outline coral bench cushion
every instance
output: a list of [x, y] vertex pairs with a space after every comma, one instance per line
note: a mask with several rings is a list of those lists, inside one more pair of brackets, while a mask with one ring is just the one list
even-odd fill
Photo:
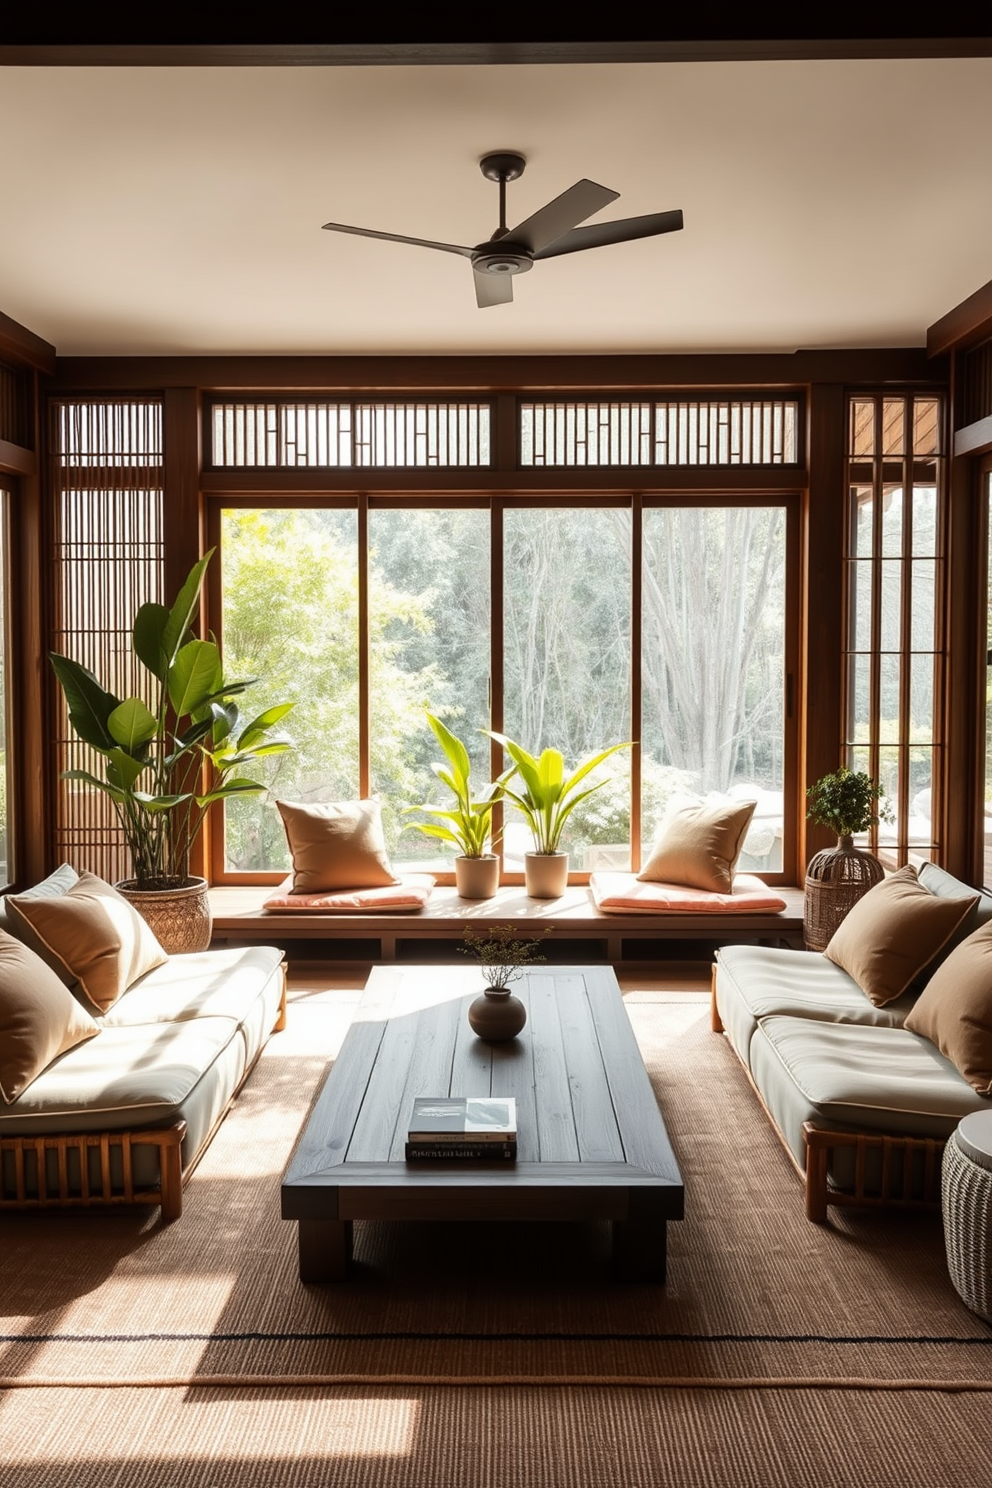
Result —
[[285, 913], [294, 912], [336, 913], [349, 914], [371, 912], [399, 912], [418, 911], [426, 905], [435, 883], [434, 877], [424, 874], [411, 874], [400, 878], [391, 885], [304, 894], [295, 894], [290, 891], [293, 883], [291, 876], [264, 901], [263, 908], [268, 911]]
[[742, 873], [735, 874], [731, 892], [710, 891], [684, 885], [640, 880], [632, 873], [602, 871], [591, 874], [589, 888], [597, 908], [604, 913], [679, 914], [692, 913], [725, 914], [783, 911], [787, 902], [756, 876]]

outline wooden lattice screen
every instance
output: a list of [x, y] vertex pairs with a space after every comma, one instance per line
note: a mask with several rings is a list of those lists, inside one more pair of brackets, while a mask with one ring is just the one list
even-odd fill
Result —
[[[164, 602], [162, 407], [158, 398], [86, 400], [58, 399], [50, 404], [51, 489], [54, 503], [53, 584], [55, 615], [52, 648], [86, 665], [116, 696], [143, 695], [145, 674], [132, 655], [131, 628], [137, 608], [146, 601]], [[55, 849], [59, 859], [113, 882], [127, 876], [130, 868], [109, 798], [84, 782], [60, 780], [55, 815]], [[58, 705], [54, 766], [55, 773], [81, 768], [103, 778], [101, 758], [74, 737], [61, 696]]]

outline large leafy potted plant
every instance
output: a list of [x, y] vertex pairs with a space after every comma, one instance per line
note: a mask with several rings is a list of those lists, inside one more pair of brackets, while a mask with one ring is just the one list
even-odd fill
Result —
[[881, 820], [892, 821], [892, 814], [885, 801], [883, 789], [869, 774], [843, 768], [822, 777], [807, 789], [807, 818], [816, 825], [828, 828], [837, 834], [837, 847], [821, 850], [811, 859], [806, 872], [804, 911], [804, 937], [808, 949], [822, 951], [843, 919], [857, 900], [884, 877], [884, 867], [875, 855], [854, 845], [854, 835], [867, 830]]
[[49, 656], [63, 692], [74, 732], [103, 759], [104, 779], [83, 768], [65, 771], [62, 777], [100, 791], [111, 800], [131, 859], [132, 876], [116, 886], [144, 914], [167, 951], [201, 949], [210, 944], [210, 921], [205, 879], [190, 876], [190, 853], [211, 804], [238, 796], [262, 794], [266, 787], [244, 774], [258, 759], [292, 748], [289, 740], [273, 732], [294, 704], [278, 704], [246, 720], [236, 702], [255, 680], [226, 681], [217, 642], [197, 638], [192, 631], [210, 551], [194, 566], [171, 608], [151, 602], [139, 607], [132, 631], [135, 655], [150, 675], [149, 702], [136, 695], [119, 700], [82, 664], [54, 652]]
[[[605, 778], [579, 788], [609, 755], [629, 746], [625, 743], [613, 745], [588, 757], [567, 775], [561, 751], [546, 748], [538, 758], [504, 735], [494, 732], [489, 735], [502, 745], [513, 762], [513, 768], [501, 778], [501, 793], [523, 816], [531, 832], [534, 845], [532, 852], [525, 854], [525, 885], [528, 896], [538, 898], [558, 898], [565, 892], [568, 875], [568, 854], [560, 849], [562, 832], [570, 815], [583, 800], [607, 783]], [[520, 776], [520, 789], [512, 789], [507, 781], [515, 775]]]
[[437, 819], [431, 823], [411, 822], [404, 830], [416, 830], [456, 847], [455, 874], [457, 891], [462, 898], [481, 899], [495, 896], [499, 879], [499, 859], [492, 851], [492, 814], [506, 776], [490, 785], [476, 798], [471, 785], [469, 755], [464, 743], [453, 734], [439, 718], [428, 712], [427, 720], [446, 757], [447, 765], [433, 761], [431, 768], [439, 780], [450, 789], [455, 799], [454, 809], [427, 804], [405, 808], [408, 812], [418, 811]]

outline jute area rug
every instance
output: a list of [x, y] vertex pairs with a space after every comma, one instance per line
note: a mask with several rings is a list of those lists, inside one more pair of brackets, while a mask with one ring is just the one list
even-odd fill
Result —
[[626, 1004], [677, 1152], [686, 1185], [686, 1220], [670, 1227], [667, 1285], [617, 1284], [610, 1276], [606, 1227], [570, 1225], [356, 1225], [355, 1270], [348, 1283], [302, 1287], [296, 1271], [295, 1226], [279, 1219], [279, 1179], [310, 1101], [347, 1028], [358, 989], [329, 989], [296, 977], [287, 1031], [275, 1036], [188, 1188], [182, 1220], [164, 1229], [152, 1214], [5, 1215], [0, 1222], [0, 1479], [6, 1487], [100, 1483], [282, 1483], [599, 1484], [992, 1484], [987, 1435], [992, 1411], [992, 1330], [964, 1307], [948, 1281], [939, 1216], [836, 1215], [826, 1228], [805, 1221], [799, 1184], [724, 1038], [711, 1033], [705, 995], [647, 988], [627, 993]]

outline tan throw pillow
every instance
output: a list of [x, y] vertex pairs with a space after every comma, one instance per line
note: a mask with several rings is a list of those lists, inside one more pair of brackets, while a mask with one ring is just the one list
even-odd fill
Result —
[[732, 893], [734, 870], [756, 805], [754, 801], [707, 800], [700, 802], [680, 801], [669, 808], [649, 859], [637, 876], [638, 880], [679, 884], [719, 893]]
[[914, 868], [909, 864], [874, 886], [852, 907], [832, 937], [824, 954], [848, 973], [877, 1007], [898, 998], [948, 941], [962, 920], [973, 910], [979, 896], [951, 899], [934, 896], [919, 882]]
[[8, 896], [6, 903], [13, 922], [27, 923], [52, 956], [62, 964], [71, 981], [77, 981], [89, 1002], [100, 1012], [106, 1012], [124, 991], [148, 971], [169, 959], [146, 922], [114, 888], [94, 875], [84, 872], [68, 892], [57, 898], [30, 899], [26, 895]]
[[9, 1105], [61, 1054], [99, 1033], [99, 1027], [51, 968], [15, 937], [0, 930], [0, 1096]]
[[397, 881], [390, 868], [382, 829], [380, 805], [375, 799], [306, 805], [276, 801], [284, 823], [293, 865], [292, 894], [310, 894], [346, 889], [370, 888], [394, 885]]
[[992, 923], [974, 933], [954, 949], [933, 974], [905, 1021], [905, 1028], [931, 1041], [981, 1096], [992, 1096]]

